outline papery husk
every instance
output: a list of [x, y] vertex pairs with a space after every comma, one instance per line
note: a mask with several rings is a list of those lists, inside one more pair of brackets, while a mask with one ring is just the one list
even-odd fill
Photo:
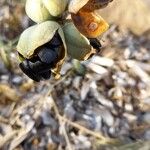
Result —
[[93, 12], [88, 12], [82, 11], [80, 10], [77, 14], [73, 14], [72, 12], [71, 16], [73, 21], [77, 29], [85, 36], [89, 38], [96, 38], [106, 31], [108, 30], [109, 26], [105, 20], [99, 15]]
[[88, 12], [92, 12], [99, 9], [105, 8], [109, 3], [113, 1], [114, 0], [98, 0], [100, 1], [96, 0], [90, 0], [86, 3], [87, 4], [83, 6], [82, 9], [83, 10]]
[[69, 4], [68, 9], [70, 13], [74, 13], [74, 14], [78, 13], [78, 12], [82, 7], [86, 5], [89, 0], [70, 0]]
[[98, 0], [100, 1], [96, 0], [70, 0], [68, 8], [69, 12], [72, 13], [77, 14], [81, 9], [88, 12], [93, 12], [95, 10], [103, 8], [107, 6], [109, 2], [113, 1], [111, 0]]

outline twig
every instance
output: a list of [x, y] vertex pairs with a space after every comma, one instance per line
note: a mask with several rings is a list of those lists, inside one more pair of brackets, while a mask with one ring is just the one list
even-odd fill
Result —
[[62, 130], [67, 144], [67, 146], [69, 150], [73, 150], [72, 146], [67, 133], [65, 126], [66, 123], [64, 122], [62, 126]]
[[73, 69], [73, 67], [71, 70], [67, 72], [67, 74], [63, 76], [60, 80], [56, 81], [55, 84], [51, 85], [49, 88], [49, 89], [47, 93], [44, 97], [46, 97], [50, 95], [52, 91], [55, 87], [56, 86], [60, 84], [62, 82], [72, 73]]
[[24, 110], [23, 109], [32, 105], [41, 101], [42, 102], [43, 102], [43, 98], [44, 99], [50, 95], [52, 91], [55, 87], [56, 86], [62, 82], [69, 76], [72, 71], [71, 69], [70, 71], [68, 71], [66, 75], [61, 78], [61, 79], [56, 82], [54, 83], [56, 84], [50, 85], [49, 84], [48, 90], [44, 96], [39, 96], [41, 97], [37, 100], [34, 100], [30, 101], [26, 100], [26, 102], [21, 106], [20, 106], [13, 111], [11, 118], [14, 118], [12, 123], [10, 124], [14, 124], [15, 122], [18, 118], [19, 117], [12, 117], [15, 116], [20, 110]]
[[0, 148], [1, 148], [10, 140], [19, 132], [17, 131], [13, 131], [9, 133], [4, 136], [5, 137], [0, 138]]
[[132, 128], [131, 127], [131, 131], [137, 132], [142, 130], [142, 131], [146, 130], [150, 128], [150, 124], [144, 124], [142, 125], [136, 126]]
[[58, 110], [58, 108], [53, 98], [52, 97], [53, 102], [53, 106], [55, 113], [56, 114], [58, 119], [59, 119], [60, 122], [64, 122], [70, 125], [75, 128], [79, 129], [81, 131], [94, 137], [98, 138], [102, 140], [101, 143], [103, 144], [106, 143], [104, 144], [109, 143], [114, 143], [119, 142], [115, 139], [113, 139], [107, 138], [101, 135], [100, 133], [96, 132], [95, 132], [84, 127], [80, 125], [69, 120], [65, 117], [61, 116]]
[[61, 116], [59, 116], [61, 119], [62, 120], [71, 126], [78, 129], [82, 132], [89, 135], [93, 136], [93, 137], [101, 139], [101, 144], [105, 144], [108, 143], [106, 144], [110, 143], [108, 144], [119, 142], [115, 139], [111, 139], [107, 137], [102, 136], [100, 133], [92, 131], [93, 130], [87, 129], [87, 128], [83, 126], [73, 122], [69, 120], [65, 117]]
[[56, 115], [59, 121], [59, 124], [62, 125], [63, 132], [67, 145], [69, 150], [73, 150], [72, 146], [68, 137], [67, 132], [65, 128], [65, 123], [66, 125], [65, 119], [64, 121], [59, 113], [58, 108], [53, 98], [52, 99], [52, 95], [51, 97], [53, 102], [53, 107]]
[[62, 120], [68, 124], [80, 130], [80, 131], [93, 136], [95, 137], [106, 141], [106, 138], [101, 135], [101, 134], [97, 132], [93, 132], [93, 131], [86, 128], [78, 124], [71, 121], [64, 117], [60, 116], [61, 120]]
[[9, 122], [9, 120], [0, 115], [0, 123], [3, 123], [8, 124]]

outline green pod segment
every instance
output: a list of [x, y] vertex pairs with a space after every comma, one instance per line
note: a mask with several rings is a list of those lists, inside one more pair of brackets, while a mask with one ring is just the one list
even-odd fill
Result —
[[42, 0], [45, 6], [51, 15], [55, 17], [61, 16], [62, 14], [65, 10], [68, 3], [68, 0]]
[[62, 28], [61, 27], [59, 24], [53, 21], [47, 21], [40, 24], [35, 25], [28, 28], [21, 34], [17, 47], [17, 51], [22, 55], [20, 61], [22, 61], [24, 57], [25, 58], [29, 59], [34, 57], [35, 54], [36, 56], [36, 50], [37, 52], [38, 48], [51, 41], [53, 38], [56, 32], [58, 32], [58, 33], [61, 38], [63, 44], [61, 48], [59, 50], [58, 48], [59, 58], [57, 62], [56, 62], [55, 66], [52, 71], [57, 76], [56, 79], [59, 75], [59, 73], [62, 65], [66, 56], [66, 44]]
[[86, 60], [92, 55], [96, 53], [96, 51], [90, 44], [89, 40], [83, 35], [79, 32], [72, 22], [68, 23], [66, 23], [63, 28], [63, 29], [65, 36], [66, 41], [67, 49], [68, 54], [73, 58], [81, 61]]
[[47, 20], [53, 19], [53, 18], [49, 12], [46, 8], [42, 1], [43, 0], [27, 0], [26, 3], [25, 7], [26, 13], [27, 14], [29, 18], [31, 18], [34, 22], [39, 23], [43, 22]]

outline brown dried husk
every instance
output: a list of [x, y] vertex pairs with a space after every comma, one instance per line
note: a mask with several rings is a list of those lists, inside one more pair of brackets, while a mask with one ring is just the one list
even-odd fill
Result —
[[89, 38], [95, 38], [99, 36], [106, 31], [109, 27], [109, 26], [105, 20], [99, 15], [93, 12], [86, 12], [81, 10], [76, 14], [71, 13], [73, 14], [71, 14], [72, 18], [73, 21], [78, 30], [84, 35]]

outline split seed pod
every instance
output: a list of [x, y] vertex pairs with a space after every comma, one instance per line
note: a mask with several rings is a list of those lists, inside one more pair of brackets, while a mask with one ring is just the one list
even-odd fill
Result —
[[55, 17], [62, 15], [62, 14], [65, 10], [68, 3], [68, 0], [42, 0], [45, 6], [51, 15]]
[[60, 25], [57, 23], [53, 21], [47, 21], [40, 24], [35, 25], [27, 29], [22, 33], [17, 46], [17, 50], [21, 55], [20, 61], [23, 61], [26, 57], [26, 59], [30, 59], [34, 57], [36, 54], [36, 53], [41, 46], [43, 46], [48, 43], [52, 40], [57, 31], [62, 41], [62, 45], [59, 49], [55, 49], [58, 51], [59, 57], [58, 55], [58, 60], [55, 64], [55, 65], [52, 69], [52, 71], [57, 79], [59, 77], [59, 73], [62, 65], [66, 56], [66, 45], [64, 36], [63, 31]]
[[72, 22], [68, 23], [66, 23], [64, 27], [63, 28], [63, 29], [65, 36], [67, 47], [68, 54], [73, 58], [79, 60], [86, 60], [92, 55], [96, 53], [96, 51], [91, 45], [89, 40], [83, 35], [79, 32]]

